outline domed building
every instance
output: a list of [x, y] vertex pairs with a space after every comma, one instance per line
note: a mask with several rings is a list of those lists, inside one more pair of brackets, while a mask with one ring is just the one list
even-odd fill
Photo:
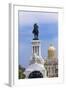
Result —
[[58, 77], [58, 60], [56, 54], [56, 50], [54, 46], [52, 45], [50, 45], [48, 49], [48, 56], [45, 61], [44, 63], [47, 73], [47, 77]]
[[49, 48], [48, 49], [48, 59], [53, 60], [56, 58], [56, 51], [55, 47], [51, 44]]

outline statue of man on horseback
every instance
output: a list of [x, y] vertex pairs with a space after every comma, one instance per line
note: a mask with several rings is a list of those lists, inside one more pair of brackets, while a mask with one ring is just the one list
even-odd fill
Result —
[[33, 41], [34, 40], [38, 40], [39, 31], [38, 30], [38, 26], [35, 22], [34, 27], [34, 28], [32, 32], [34, 35]]

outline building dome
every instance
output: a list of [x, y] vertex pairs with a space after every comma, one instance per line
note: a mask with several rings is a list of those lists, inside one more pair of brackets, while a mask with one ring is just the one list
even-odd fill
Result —
[[55, 47], [51, 44], [48, 49], [48, 59], [54, 59], [56, 56], [56, 51]]
[[51, 44], [48, 49], [48, 51], [51, 51], [49, 52], [54, 51], [56, 50], [54, 46]]

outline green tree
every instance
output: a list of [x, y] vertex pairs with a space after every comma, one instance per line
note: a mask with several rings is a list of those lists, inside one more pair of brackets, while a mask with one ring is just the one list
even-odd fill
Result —
[[19, 72], [18, 70], [19, 75], [19, 79], [24, 79], [25, 77], [25, 73], [24, 75], [25, 68], [20, 65], [19, 66]]

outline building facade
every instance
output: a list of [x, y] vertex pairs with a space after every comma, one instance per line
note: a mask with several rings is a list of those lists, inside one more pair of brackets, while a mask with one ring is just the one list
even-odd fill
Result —
[[47, 73], [47, 77], [58, 77], [58, 60], [56, 54], [56, 50], [51, 44], [50, 47], [48, 49], [48, 56], [45, 60], [44, 65], [46, 69]]

